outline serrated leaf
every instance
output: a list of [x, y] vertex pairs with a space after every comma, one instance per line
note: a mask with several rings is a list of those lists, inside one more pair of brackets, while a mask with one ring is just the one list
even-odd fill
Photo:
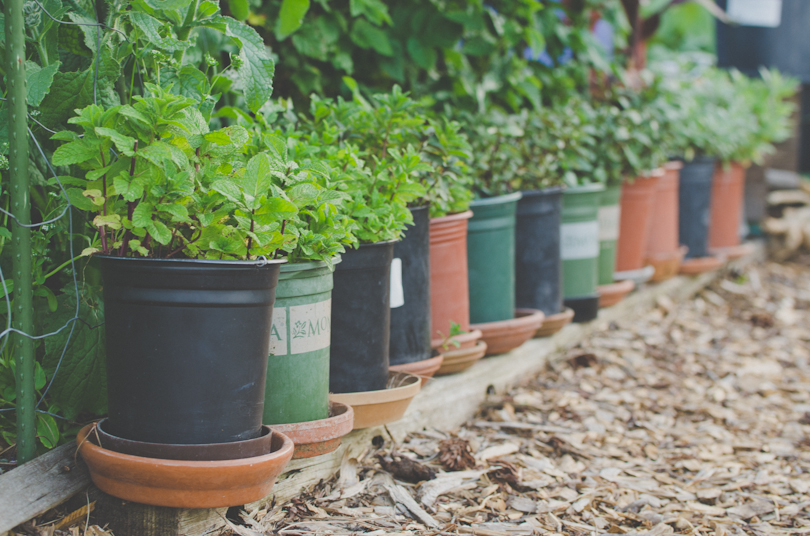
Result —
[[116, 230], [121, 228], [121, 219], [120, 215], [116, 214], [110, 214], [106, 215], [97, 215], [94, 219], [92, 224], [96, 227], [108, 227], [112, 229]]
[[133, 211], [132, 222], [134, 226], [145, 228], [151, 221], [153, 210], [153, 206], [149, 203], [144, 203], [142, 202], [137, 205]]
[[276, 38], [281, 41], [294, 32], [302, 25], [304, 17], [308, 11], [310, 6], [309, 0], [283, 0], [276, 25], [275, 30]]
[[113, 184], [115, 191], [123, 197], [127, 201], [134, 201], [140, 199], [144, 193], [144, 186], [143, 182], [140, 178], [132, 177], [126, 171], [114, 177]]
[[58, 166], [78, 164], [89, 160], [99, 155], [98, 146], [85, 139], [81, 139], [60, 146], [55, 150], [52, 159], [52, 163]]
[[379, 26], [384, 23], [391, 24], [391, 19], [389, 15], [387, 6], [380, 0], [350, 0], [350, 12], [353, 17], [364, 16]]
[[243, 62], [238, 71], [248, 108], [255, 113], [265, 104], [272, 94], [274, 71], [274, 62], [267, 49], [262, 39], [254, 29], [229, 17], [222, 17], [227, 24], [226, 35], [238, 43], [241, 47], [240, 54]]
[[353, 42], [362, 48], [367, 49], [372, 49], [385, 56], [393, 56], [393, 49], [385, 31], [373, 25], [365, 19], [361, 18], [355, 21], [352, 27], [350, 35]]
[[55, 74], [58, 70], [61, 62], [57, 61], [43, 68], [33, 62], [26, 61], [26, 90], [27, 94], [26, 99], [29, 105], [38, 107], [50, 89]]
[[134, 150], [136, 139], [125, 135], [113, 129], [105, 127], [96, 127], [95, 131], [99, 136], [108, 137], [115, 145], [118, 151], [119, 151], [125, 155], [130, 157], [134, 155]]
[[220, 130], [203, 135], [203, 138], [207, 141], [219, 145], [227, 145], [231, 143], [231, 139], [228, 135], [226, 131]]
[[163, 245], [168, 245], [172, 237], [172, 233], [164, 223], [158, 220], [156, 220], [151, 222], [145, 227], [151, 236], [158, 242]]
[[189, 216], [187, 208], [183, 205], [177, 204], [164, 204], [159, 207], [159, 211], [171, 214], [173, 222], [184, 222], [189, 220]]
[[231, 179], [220, 179], [213, 182], [211, 186], [213, 190], [221, 194], [230, 200], [238, 203], [242, 203], [242, 191], [238, 183]]

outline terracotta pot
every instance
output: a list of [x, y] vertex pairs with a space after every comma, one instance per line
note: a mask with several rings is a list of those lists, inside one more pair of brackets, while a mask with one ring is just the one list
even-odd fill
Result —
[[424, 386], [431, 377], [438, 371], [442, 364], [444, 357], [442, 353], [436, 356], [425, 360], [416, 362], [390, 366], [391, 371], [407, 373], [415, 375], [421, 378], [421, 385]]
[[207, 461], [214, 461], [249, 458], [262, 455], [270, 451], [272, 440], [271, 429], [267, 426], [263, 426], [259, 437], [241, 441], [223, 443], [201, 444], [170, 444], [143, 442], [126, 439], [109, 433], [107, 426], [110, 421], [106, 418], [98, 422], [93, 433], [97, 443], [104, 448], [118, 453], [148, 458], [156, 458], [166, 460]]
[[451, 322], [459, 324], [462, 330], [469, 331], [469, 317], [470, 313], [468, 281], [467, 234], [468, 221], [472, 215], [472, 210], [462, 213], [431, 219], [430, 224], [430, 276], [431, 298], [431, 340], [444, 339], [451, 329]]
[[[664, 165], [664, 172], [658, 180], [653, 200], [652, 217], [650, 221], [649, 231], [645, 249], [645, 255], [648, 259], [659, 258], [663, 255], [672, 255], [679, 251], [678, 226], [678, 204], [680, 173], [684, 163], [677, 161], [671, 161]], [[647, 261], [647, 265], [654, 263]]]
[[291, 423], [271, 426], [272, 430], [282, 433], [291, 439], [295, 446], [293, 459], [309, 458], [332, 452], [340, 446], [341, 438], [353, 430], [354, 412], [351, 406], [337, 402], [329, 401], [329, 416], [323, 419], [298, 423]]
[[483, 341], [479, 341], [474, 347], [470, 348], [450, 350], [444, 352], [444, 358], [442, 366], [436, 373], [437, 376], [451, 374], [460, 372], [472, 366], [485, 355], [487, 348], [487, 344]]
[[573, 320], [574, 312], [571, 308], [567, 308], [555, 315], [546, 316], [543, 323], [535, 333], [534, 337], [538, 338], [551, 336], [558, 332]]
[[599, 304], [600, 308], [609, 307], [616, 304], [626, 297], [635, 287], [635, 283], [631, 280], [626, 280], [620, 282], [597, 287], [600, 297]]
[[78, 450], [88, 466], [93, 483], [104, 492], [124, 500], [152, 505], [179, 508], [212, 508], [238, 506], [261, 499], [269, 494], [278, 476], [293, 456], [294, 448], [293, 441], [281, 433], [273, 432], [270, 452], [261, 456], [233, 460], [211, 461], [183, 461], [141, 457], [118, 453], [98, 446], [94, 434], [90, 433], [94, 425], [84, 426], [77, 436]]
[[740, 244], [740, 229], [742, 221], [742, 210], [744, 198], [745, 168], [739, 163], [733, 162], [726, 166], [719, 162], [715, 166], [712, 182], [712, 187], [708, 244], [710, 251], [737, 246]]
[[[465, 349], [474, 347], [482, 336], [481, 330], [471, 329], [466, 333], [453, 336], [452, 338], [459, 346], [452, 345], [452, 348]], [[431, 342], [433, 350], [444, 351], [445, 338], [435, 339]]]
[[712, 256], [702, 257], [689, 259], [685, 259], [681, 264], [679, 271], [680, 274], [687, 275], [696, 275], [718, 269], [724, 264], [724, 259], [720, 257]]
[[656, 282], [664, 281], [673, 277], [678, 274], [682, 262], [686, 254], [687, 250], [686, 246], [682, 246], [674, 251], [670, 252], [648, 254], [647, 263], [652, 266], [655, 270], [651, 281]]
[[482, 339], [487, 345], [486, 355], [493, 355], [505, 353], [519, 347], [532, 337], [537, 330], [542, 325], [544, 318], [542, 311], [531, 309], [516, 309], [514, 313], [515, 318], [508, 320], [476, 324], [472, 326], [482, 331]]
[[616, 256], [616, 271], [620, 272], [640, 269], [644, 267], [644, 255], [649, 235], [651, 217], [653, 213], [653, 203], [659, 178], [664, 174], [663, 169], [653, 171], [649, 176], [638, 177], [631, 183], [626, 181], [622, 186], [620, 205], [620, 225]]
[[386, 424], [400, 419], [405, 413], [410, 403], [421, 388], [421, 381], [416, 375], [399, 372], [390, 372], [387, 389], [353, 393], [330, 394], [331, 401], [350, 405], [354, 411], [354, 430]]

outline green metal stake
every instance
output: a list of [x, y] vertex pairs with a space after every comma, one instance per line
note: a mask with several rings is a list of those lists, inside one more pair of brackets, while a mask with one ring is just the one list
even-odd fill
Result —
[[[30, 224], [30, 200], [29, 196], [27, 110], [25, 74], [25, 53], [23, 0], [5, 0], [6, 59], [7, 63], [10, 187], [11, 213], [24, 225]], [[17, 461], [21, 464], [33, 459], [36, 454], [35, 398], [34, 377], [34, 340], [18, 334], [12, 334], [12, 349], [15, 361], [17, 436]], [[12, 327], [27, 333], [33, 333], [33, 312], [31, 230], [12, 221], [12, 268], [14, 284], [14, 306], [12, 310]]]

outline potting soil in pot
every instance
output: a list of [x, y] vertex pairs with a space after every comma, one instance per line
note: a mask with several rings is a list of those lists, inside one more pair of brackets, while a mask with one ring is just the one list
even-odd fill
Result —
[[357, 249], [349, 250], [342, 254], [342, 261], [335, 269], [332, 303], [331, 348], [329, 390], [334, 393], [347, 393], [382, 390], [386, 387], [389, 371], [390, 309], [390, 271], [393, 258], [394, 241], [371, 244], [363, 244]]
[[562, 310], [562, 269], [560, 253], [560, 233], [562, 198], [562, 187], [554, 187], [538, 191], [524, 191], [522, 197], [518, 202], [516, 216], [515, 249], [515, 304], [517, 308], [537, 309], [543, 311], [547, 317], [557, 314]]
[[[270, 343], [263, 420], [264, 424], [285, 424], [311, 421], [327, 418], [329, 413], [329, 384], [331, 321], [333, 272], [324, 262], [310, 262], [283, 265], [277, 289]], [[340, 263], [339, 257], [333, 261]]]
[[475, 200], [472, 204], [473, 216], [469, 221], [467, 241], [467, 253], [469, 276], [470, 314], [470, 323], [475, 324], [500, 321], [514, 318], [515, 301], [515, 223], [517, 204], [522, 194], [518, 192], [497, 197]]

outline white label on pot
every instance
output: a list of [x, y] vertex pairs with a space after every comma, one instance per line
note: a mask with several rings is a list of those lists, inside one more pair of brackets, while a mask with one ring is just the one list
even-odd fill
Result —
[[394, 258], [392, 261], [390, 273], [390, 308], [397, 308], [402, 306], [405, 304], [403, 287], [402, 282], [402, 262], [400, 258]]
[[293, 306], [289, 307], [290, 316], [289, 327], [290, 354], [299, 354], [325, 348], [330, 345], [331, 327], [331, 299], [319, 303]]
[[781, 25], [782, 0], [728, 0], [727, 7], [727, 14], [730, 20], [738, 24], [745, 26], [754, 26], [775, 28]]
[[605, 206], [601, 206], [598, 211], [599, 241], [617, 240], [619, 236], [620, 220], [620, 205]]
[[276, 307], [273, 311], [273, 320], [271, 329], [270, 346], [270, 350], [269, 354], [272, 356], [282, 356], [288, 354], [287, 314], [287, 307]]
[[599, 253], [599, 225], [598, 221], [586, 221], [588, 222], [567, 223], [561, 224], [561, 256], [562, 260], [572, 260], [594, 258], [598, 257]]

